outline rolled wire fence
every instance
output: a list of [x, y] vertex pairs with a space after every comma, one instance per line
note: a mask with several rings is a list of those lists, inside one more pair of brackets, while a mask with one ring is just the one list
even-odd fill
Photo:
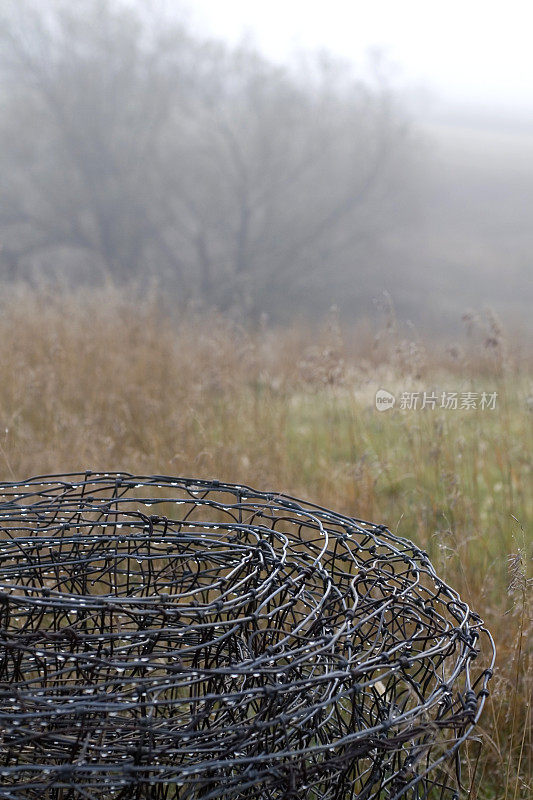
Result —
[[461, 784], [460, 745], [469, 737], [482, 711], [494, 657], [493, 641], [479, 618], [437, 575], [425, 552], [385, 528], [286, 496], [218, 482], [170, 477], [88, 472], [0, 483], [0, 798], [195, 800], [217, 798], [339, 800], [458, 798]]

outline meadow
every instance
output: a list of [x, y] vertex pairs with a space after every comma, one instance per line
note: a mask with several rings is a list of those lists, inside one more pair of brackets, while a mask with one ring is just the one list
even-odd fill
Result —
[[[497, 662], [489, 699], [477, 735], [465, 755], [464, 785], [477, 800], [526, 800], [532, 793], [531, 553], [533, 537], [532, 460], [533, 354], [519, 337], [508, 337], [493, 313], [465, 313], [461, 328], [450, 342], [424, 340], [413, 330], [399, 325], [387, 300], [374, 319], [343, 327], [334, 312], [318, 329], [301, 322], [280, 331], [261, 321], [251, 328], [193, 307], [179, 311], [156, 293], [122, 293], [112, 287], [74, 292], [43, 287], [36, 291], [23, 286], [4, 288], [0, 298], [0, 480], [16, 480], [39, 474], [93, 469], [217, 478], [290, 494], [386, 526], [425, 547], [439, 572], [484, 619], [496, 642]], [[395, 408], [377, 412], [374, 393], [382, 387], [396, 395]], [[417, 409], [401, 408], [401, 393], [419, 393]], [[441, 408], [442, 393], [458, 393], [458, 408]], [[481, 394], [494, 395], [494, 407], [481, 408]], [[460, 408], [469, 391], [477, 408]], [[438, 399], [421, 409], [423, 392]]]

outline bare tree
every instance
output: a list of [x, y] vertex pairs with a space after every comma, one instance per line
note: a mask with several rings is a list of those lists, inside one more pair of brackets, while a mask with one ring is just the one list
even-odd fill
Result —
[[234, 49], [193, 37], [184, 26], [154, 14], [152, 4], [99, 0], [7, 0], [0, 21], [0, 67], [3, 79], [3, 112], [0, 116], [0, 163], [4, 180], [0, 196], [0, 230], [4, 268], [14, 274], [20, 264], [49, 252], [94, 275], [99, 268], [121, 280], [154, 273], [177, 288], [181, 299], [195, 297], [228, 311], [234, 304], [255, 314], [261, 304], [282, 302], [288, 288], [303, 280], [322, 280], [353, 261], [358, 246], [379, 229], [408, 172], [409, 139], [402, 115], [385, 83], [363, 84], [322, 58], [307, 73], [274, 66], [247, 47]]
[[179, 263], [159, 236], [159, 221], [153, 218], [156, 193], [154, 161], [180, 85], [174, 81], [168, 61], [175, 68], [176, 54], [187, 53], [188, 39], [183, 31], [175, 27], [171, 42], [141, 26], [141, 19], [126, 7], [103, 0], [81, 0], [75, 4], [57, 0], [45, 3], [28, 0], [17, 0], [6, 7], [1, 26], [1, 61], [5, 90], [1, 130], [3, 140], [4, 170], [9, 182], [0, 196], [0, 219], [11, 248], [21, 257], [42, 249], [63, 247], [87, 252], [110, 273], [122, 278], [137, 274], [144, 268], [149, 246], [155, 247], [159, 259], [169, 260], [179, 279]]

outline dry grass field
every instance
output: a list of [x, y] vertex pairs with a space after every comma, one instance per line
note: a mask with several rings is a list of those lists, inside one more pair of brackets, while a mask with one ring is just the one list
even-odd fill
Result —
[[[532, 794], [531, 661], [531, 599], [533, 373], [530, 353], [510, 343], [493, 315], [467, 315], [455, 345], [423, 344], [413, 332], [401, 333], [390, 307], [382, 311], [383, 324], [362, 324], [341, 332], [334, 315], [322, 329], [313, 332], [302, 324], [281, 332], [259, 326], [251, 332], [213, 314], [205, 317], [192, 308], [182, 315], [156, 296], [126, 298], [113, 288], [70, 294], [44, 289], [37, 292], [21, 287], [2, 291], [0, 303], [0, 478], [9, 481], [43, 473], [101, 469], [216, 478], [284, 492], [386, 525], [426, 548], [440, 573], [484, 619], [497, 644], [497, 667], [479, 733], [484, 746], [471, 742], [463, 775], [471, 799], [526, 800]], [[436, 392], [436, 408], [400, 409], [399, 395], [403, 392]], [[478, 408], [440, 408], [442, 392], [475, 393]], [[397, 394], [395, 409], [377, 412], [373, 398], [380, 387]], [[495, 409], [479, 407], [481, 393], [497, 393]]]

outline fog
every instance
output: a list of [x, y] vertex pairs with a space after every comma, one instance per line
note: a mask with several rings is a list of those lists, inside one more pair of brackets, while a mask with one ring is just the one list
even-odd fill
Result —
[[[191, 303], [252, 321], [260, 317], [279, 324], [295, 318], [319, 319], [334, 304], [348, 322], [375, 314], [375, 300], [385, 292], [392, 297], [398, 316], [432, 332], [452, 330], [467, 308], [493, 307], [513, 329], [530, 327], [533, 176], [533, 112], [529, 114], [527, 77], [512, 78], [520, 65], [516, 58], [503, 69], [493, 97], [482, 81], [484, 63], [488, 78], [495, 74], [486, 42], [471, 53], [475, 69], [461, 88], [458, 76], [467, 54], [465, 37], [456, 59], [449, 57], [450, 77], [447, 85], [443, 55], [432, 56], [427, 42], [411, 48], [417, 57], [403, 65], [360, 31], [352, 59], [334, 37], [319, 39], [317, 17], [311, 12], [306, 40], [306, 16], [288, 17], [301, 23], [299, 38], [287, 27], [277, 40], [261, 14], [250, 17], [251, 4], [228, 3], [226, 18], [217, 3], [200, 2], [194, 7], [137, 0], [3, 0], [0, 13], [0, 63], [2, 106], [0, 117], [0, 278], [3, 282], [56, 280], [69, 285], [134, 284], [141, 290], [157, 283], [177, 306]], [[398, 42], [399, 56], [409, 52], [408, 19]], [[383, 45], [390, 45], [391, 19], [383, 18]], [[380, 35], [380, 20], [372, 16], [372, 38]], [[286, 56], [287, 42], [302, 48]]]

